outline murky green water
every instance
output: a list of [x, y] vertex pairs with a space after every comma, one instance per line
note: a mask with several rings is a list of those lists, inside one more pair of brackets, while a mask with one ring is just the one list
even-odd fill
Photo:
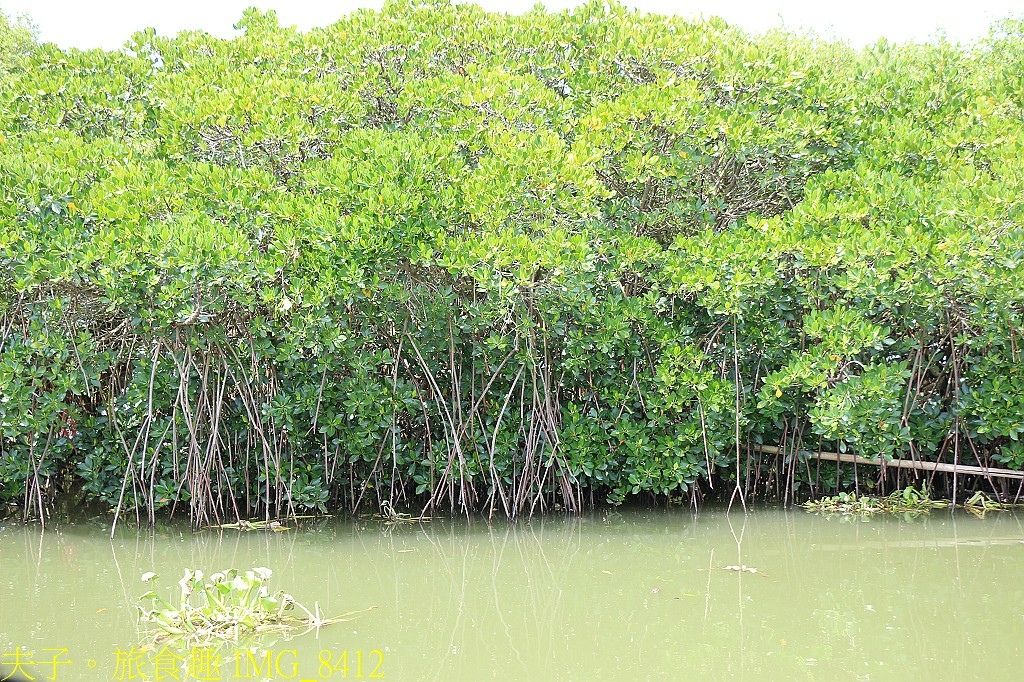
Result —
[[[694, 518], [688, 513], [613, 513], [509, 525], [443, 520], [422, 526], [382, 528], [374, 523], [319, 522], [307, 528], [279, 533], [119, 531], [114, 541], [100, 524], [41, 530], [10, 525], [0, 530], [0, 650], [8, 664], [19, 647], [35, 679], [80, 680], [132, 679], [174, 679], [174, 668], [159, 668], [150, 651], [128, 666], [126, 653], [142, 641], [135, 616], [143, 572], [156, 570], [168, 587], [188, 568], [271, 567], [273, 585], [330, 614], [377, 607], [353, 620], [289, 640], [267, 641], [274, 665], [256, 671], [248, 660], [225, 654], [216, 666], [206, 666], [206, 679], [341, 680], [382, 674], [386, 680], [908, 680], [1006, 680], [1020, 677], [1024, 634], [1024, 525], [1006, 512], [980, 519], [939, 512], [917, 521], [824, 519], [801, 511], [759, 511], [748, 516], [706, 510]], [[347, 651], [348, 676], [339, 663]], [[741, 564], [757, 572], [727, 570]]]

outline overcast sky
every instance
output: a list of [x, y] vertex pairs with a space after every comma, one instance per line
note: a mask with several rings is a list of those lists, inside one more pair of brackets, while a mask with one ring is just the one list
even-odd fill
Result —
[[[626, 4], [649, 12], [674, 13], [689, 17], [718, 15], [755, 33], [781, 24], [794, 29], [810, 29], [822, 36], [843, 39], [859, 46], [875, 42], [882, 36], [892, 41], [929, 40], [939, 31], [952, 40], [968, 41], [984, 35], [993, 21], [1003, 18], [1024, 16], [1024, 0], [840, 0], [627, 0]], [[202, 29], [219, 36], [232, 36], [232, 26], [248, 5], [277, 10], [281, 23], [305, 28], [328, 24], [357, 7], [380, 7], [383, 1], [371, 0], [168, 0], [0, 0], [0, 7], [7, 15], [28, 13], [41, 30], [41, 38], [68, 47], [118, 49], [136, 31], [152, 25], [161, 34], [172, 35], [183, 29]], [[535, 5], [537, 0], [482, 0], [478, 3], [490, 11], [523, 12]], [[548, 0], [542, 4], [553, 10], [580, 4], [572, 0]]]

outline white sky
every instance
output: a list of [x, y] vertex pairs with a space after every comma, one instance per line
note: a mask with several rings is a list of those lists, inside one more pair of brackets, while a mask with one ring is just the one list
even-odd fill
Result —
[[[1010, 17], [1024, 17], [1024, 0], [715, 0], [626, 0], [626, 4], [651, 12], [680, 14], [689, 17], [717, 15], [754, 33], [781, 24], [793, 29], [810, 29], [821, 36], [846, 40], [857, 46], [873, 43], [882, 36], [892, 41], [927, 40], [942, 31], [950, 40], [968, 41], [984, 35], [993, 21]], [[202, 29], [220, 36], [233, 35], [232, 25], [249, 5], [276, 10], [282, 24], [305, 28], [328, 24], [357, 7], [381, 7], [382, 0], [139, 0], [0, 0], [0, 9], [9, 15], [28, 13], [41, 30], [41, 39], [67, 47], [118, 49], [136, 31], [152, 25], [162, 35], [173, 35], [183, 29]], [[521, 12], [530, 9], [537, 0], [478, 0], [484, 8], [493, 11]], [[552, 11], [579, 4], [578, 0], [545, 0], [544, 5]]]

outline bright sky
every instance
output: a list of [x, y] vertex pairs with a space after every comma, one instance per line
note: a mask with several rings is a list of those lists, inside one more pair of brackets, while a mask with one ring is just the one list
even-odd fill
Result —
[[[626, 0], [626, 4], [650, 12], [679, 14], [690, 17], [717, 15], [754, 33], [782, 24], [791, 29], [810, 29], [821, 36], [846, 40], [857, 46], [873, 43], [882, 36], [892, 41], [927, 40], [942, 32], [951, 40], [969, 41], [984, 35], [994, 20], [1024, 16], [1024, 0], [738, 0]], [[71, 0], [0, 0], [0, 9], [9, 15], [28, 13], [40, 29], [42, 39], [67, 47], [118, 49], [133, 32], [152, 25], [160, 34], [172, 35], [183, 29], [202, 29], [219, 36], [232, 36], [232, 25], [249, 5], [276, 10], [282, 24], [306, 28], [328, 24], [357, 7], [381, 7], [381, 0]], [[537, 0], [478, 0], [484, 8], [493, 11], [520, 12], [530, 9]], [[551, 11], [579, 4], [578, 0], [546, 0], [543, 4]]]

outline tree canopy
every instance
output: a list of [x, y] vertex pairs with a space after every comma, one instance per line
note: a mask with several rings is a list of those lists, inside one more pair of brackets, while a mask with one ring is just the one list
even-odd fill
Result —
[[[169, 37], [139, 31], [120, 52], [61, 50], [3, 18], [0, 26], [0, 495], [42, 511], [56, 491], [71, 491], [119, 509], [186, 511], [194, 520], [405, 501], [515, 514], [646, 494], [703, 496], [740, 487], [754, 496], [786, 496], [851, 486], [853, 469], [807, 462], [807, 450], [1024, 467], [1020, 265], [1024, 257], [1024, 25], [1006, 21], [975, 45], [879, 43], [865, 50], [781, 31], [751, 36], [721, 21], [650, 15], [596, 0], [571, 11], [510, 16], [463, 4], [394, 2], [306, 32], [280, 26], [273, 12], [246, 10], [232, 40], [192, 31]], [[779, 446], [790, 456], [765, 455], [759, 445]]]

